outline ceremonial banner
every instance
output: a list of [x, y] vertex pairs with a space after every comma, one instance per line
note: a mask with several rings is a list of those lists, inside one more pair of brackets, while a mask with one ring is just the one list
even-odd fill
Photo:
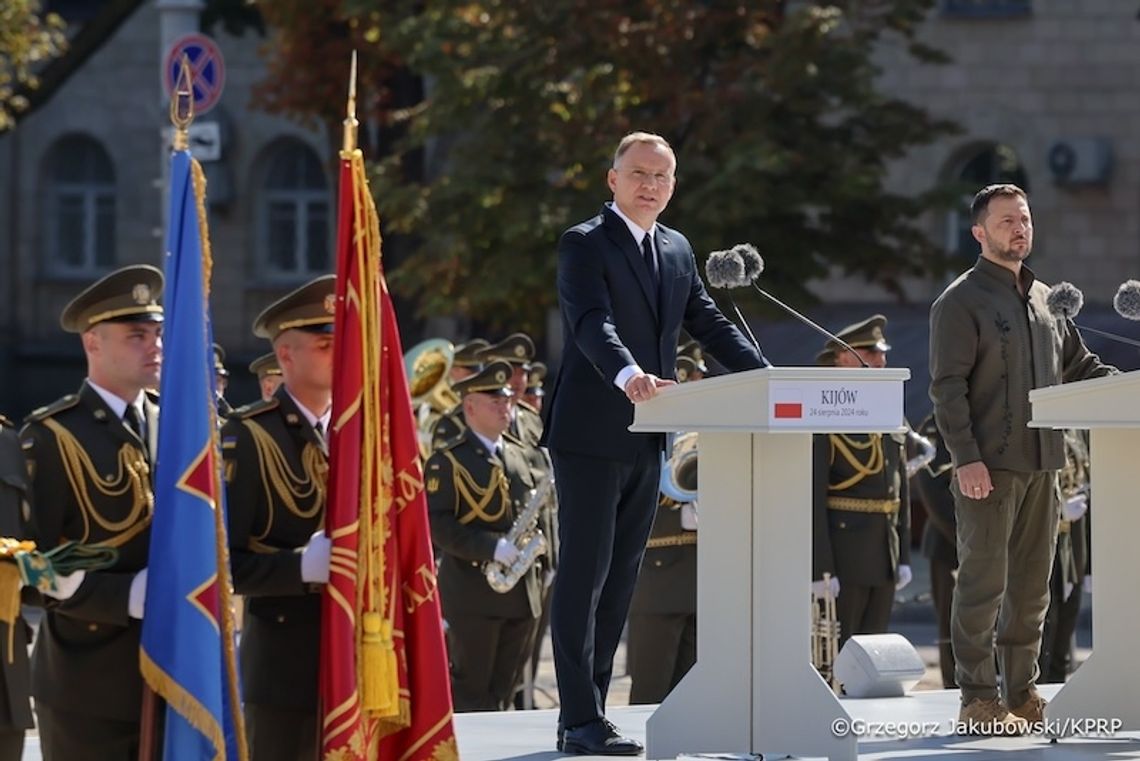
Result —
[[208, 306], [211, 261], [205, 211], [205, 175], [185, 149], [172, 153], [164, 301], [164, 357], [160, 397], [164, 402], [159, 426], [155, 496], [140, 656], [141, 671], [148, 686], [167, 703], [162, 756], [166, 761], [235, 760], [247, 758], [238, 683], [223, 491], [221, 484], [212, 334]]
[[447, 654], [444, 643], [416, 428], [404, 373], [401, 344], [394, 309], [383, 277], [378, 215], [369, 192], [360, 150], [341, 152], [338, 221], [334, 375], [326, 531], [332, 542], [331, 572], [322, 605], [320, 684], [323, 720], [322, 757], [327, 761], [442, 761], [458, 758], [453, 726]]

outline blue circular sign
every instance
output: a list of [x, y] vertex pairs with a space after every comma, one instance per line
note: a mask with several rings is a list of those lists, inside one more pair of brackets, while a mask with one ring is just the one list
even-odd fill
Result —
[[172, 45], [165, 58], [163, 81], [168, 97], [172, 95], [179, 76], [183, 54], [188, 58], [191, 72], [194, 104], [194, 113], [198, 115], [206, 112], [216, 105], [223, 91], [225, 79], [225, 69], [224, 60], [220, 50], [214, 41], [205, 35], [194, 33], [181, 37]]

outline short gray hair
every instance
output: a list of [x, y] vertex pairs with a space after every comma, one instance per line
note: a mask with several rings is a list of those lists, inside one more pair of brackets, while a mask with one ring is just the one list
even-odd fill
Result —
[[619, 143], [614, 155], [613, 166], [616, 167], [623, 155], [635, 144], [647, 144], [660, 146], [668, 150], [670, 154], [674, 156], [675, 162], [675, 154], [671, 146], [665, 138], [657, 134], [641, 131], [635, 131], [624, 136]]

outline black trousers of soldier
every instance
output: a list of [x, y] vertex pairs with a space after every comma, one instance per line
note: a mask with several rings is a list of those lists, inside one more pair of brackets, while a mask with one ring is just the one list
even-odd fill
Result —
[[1043, 628], [1039, 665], [1040, 671], [1039, 683], [1063, 683], [1071, 672], [1073, 659], [1073, 639], [1077, 627], [1081, 603], [1082, 591], [1078, 580], [1067, 599], [1064, 598], [1063, 575], [1058, 555], [1054, 560], [1054, 566], [1050, 583], [1051, 597]]
[[451, 666], [451, 679], [454, 711], [459, 712], [490, 711], [505, 710], [510, 707], [516, 689], [522, 680], [523, 670], [529, 661], [537, 620], [532, 618], [489, 618], [453, 615], [448, 618], [448, 643]]
[[938, 641], [940, 669], [943, 687], [947, 689], [956, 689], [955, 662], [950, 637], [951, 609], [955, 583], [952, 567], [943, 561], [931, 558], [930, 563], [932, 600], [936, 615], [938, 628]]
[[628, 623], [627, 663], [631, 678], [630, 705], [661, 703], [696, 662], [697, 615], [689, 613], [674, 614], [631, 615]]
[[301, 761], [318, 758], [319, 752], [318, 717], [315, 710], [294, 709], [246, 703], [244, 714], [251, 761], [269, 761], [277, 759], [297, 759]]
[[840, 592], [836, 600], [836, 613], [840, 628], [840, 649], [853, 634], [878, 634], [887, 632], [894, 596], [894, 584], [871, 586], [844, 583], [840, 580]]
[[139, 754], [139, 722], [110, 720], [58, 710], [41, 703], [36, 708], [43, 761], [137, 761]]

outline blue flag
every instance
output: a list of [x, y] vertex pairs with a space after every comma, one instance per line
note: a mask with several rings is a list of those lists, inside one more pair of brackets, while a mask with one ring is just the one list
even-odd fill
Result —
[[238, 685], [217, 421], [212, 333], [208, 309], [210, 257], [205, 217], [205, 181], [201, 169], [187, 151], [175, 151], [171, 163], [170, 205], [166, 243], [164, 309], [164, 358], [160, 395], [163, 405], [159, 423], [155, 499], [140, 658], [142, 674], [150, 688], [166, 701], [163, 755], [165, 761], [233, 760], [246, 758]]

